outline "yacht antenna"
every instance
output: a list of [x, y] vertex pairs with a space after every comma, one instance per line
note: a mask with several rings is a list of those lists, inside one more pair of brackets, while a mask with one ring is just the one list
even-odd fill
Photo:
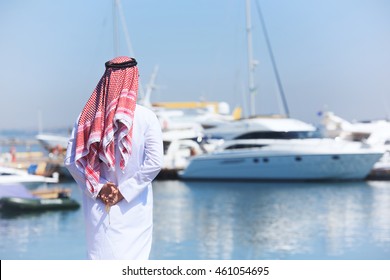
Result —
[[253, 58], [252, 36], [251, 12], [250, 1], [252, 0], [247, 0], [246, 3], [246, 28], [247, 34], [248, 56], [248, 80], [249, 84], [250, 104], [250, 113], [253, 117], [255, 114], [255, 101], [256, 89], [254, 83], [254, 73], [255, 67], [257, 63]]
[[42, 115], [42, 111], [40, 110], [38, 110], [38, 131], [39, 135], [41, 133], [43, 133], [43, 126]]
[[257, 10], [260, 20], [263, 32], [266, 42], [267, 47], [270, 57], [273, 68], [277, 83], [280, 95], [282, 100], [285, 113], [288, 118], [290, 115], [288, 106], [281, 81], [278, 69], [275, 60], [272, 49], [267, 30], [265, 22], [262, 13], [260, 5], [258, 0], [256, 2]]
[[158, 65], [155, 65], [149, 82], [146, 86], [146, 90], [144, 98], [142, 100], [142, 104], [147, 107], [152, 107], [150, 99], [151, 99], [151, 95], [153, 90], [155, 90], [157, 86], [156, 87], [155, 81], [157, 76], [158, 70], [159, 69]]

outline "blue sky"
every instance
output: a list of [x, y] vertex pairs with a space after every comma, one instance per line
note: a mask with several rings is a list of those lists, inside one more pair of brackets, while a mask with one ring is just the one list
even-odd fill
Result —
[[[317, 112], [325, 108], [350, 120], [363, 120], [390, 117], [390, 1], [384, 0], [257, 0], [261, 5], [282, 82], [292, 117], [316, 124], [320, 121]], [[0, 0], [0, 60], [3, 64], [0, 70], [0, 94], [2, 102], [0, 113], [0, 129], [37, 129], [40, 111], [45, 130], [60, 127], [71, 127], [104, 71], [104, 62], [115, 56], [113, 34], [113, 0], [60, 0], [10, 1]], [[180, 0], [151, 1], [121, 0], [128, 32], [124, 32], [118, 15], [118, 55], [130, 55], [126, 42], [125, 33], [129, 36], [136, 57], [138, 61], [143, 86], [147, 83], [155, 65], [160, 66], [156, 83], [161, 86], [153, 93], [152, 101], [189, 101], [193, 100], [226, 101], [233, 107], [241, 104], [248, 111], [247, 52], [245, 25], [245, 0]], [[254, 0], [252, 2], [252, 12], [254, 57], [259, 61], [254, 78], [257, 86], [256, 105], [256, 114], [281, 113], [276, 84]]]

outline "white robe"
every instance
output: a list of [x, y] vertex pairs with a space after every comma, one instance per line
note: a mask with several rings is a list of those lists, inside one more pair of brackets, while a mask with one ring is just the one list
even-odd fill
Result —
[[119, 152], [116, 148], [116, 171], [109, 171], [105, 164], [101, 165], [101, 176], [97, 194], [105, 182], [112, 182], [117, 185], [124, 198], [118, 204], [111, 207], [108, 215], [105, 210], [105, 205], [94, 195], [89, 192], [86, 186], [84, 172], [77, 168], [74, 160], [75, 152], [75, 135], [77, 135], [77, 121], [68, 144], [67, 153], [64, 163], [82, 190], [83, 196], [83, 208], [86, 227], [88, 259], [148, 259], [152, 242], [153, 220], [153, 199], [151, 182], [157, 175], [162, 167], [163, 157], [163, 151], [161, 127], [156, 115], [150, 110], [137, 104], [135, 111], [132, 144], [132, 152], [127, 165], [123, 173], [119, 166]]

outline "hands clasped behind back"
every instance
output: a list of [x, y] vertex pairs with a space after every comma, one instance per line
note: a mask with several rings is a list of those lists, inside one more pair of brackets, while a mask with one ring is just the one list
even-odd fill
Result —
[[112, 206], [116, 204], [121, 201], [124, 197], [123, 196], [117, 187], [114, 183], [109, 182], [105, 184], [104, 184], [99, 193], [97, 197], [102, 201], [105, 205]]

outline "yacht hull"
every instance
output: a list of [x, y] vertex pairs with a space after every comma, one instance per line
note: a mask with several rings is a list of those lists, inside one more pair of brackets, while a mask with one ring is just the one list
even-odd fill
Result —
[[215, 154], [193, 158], [186, 169], [179, 174], [181, 179], [218, 179], [261, 180], [362, 180], [368, 175], [374, 165], [382, 155], [381, 153], [343, 154], [307, 154], [302, 155], [298, 154], [286, 155], [265, 155], [259, 152], [249, 151], [245, 153]]

